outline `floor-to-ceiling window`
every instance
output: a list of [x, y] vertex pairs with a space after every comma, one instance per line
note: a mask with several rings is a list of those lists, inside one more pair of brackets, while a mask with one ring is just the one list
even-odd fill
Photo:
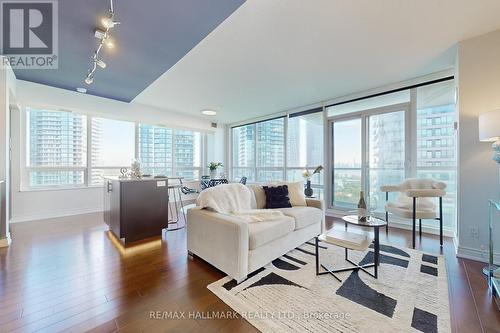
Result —
[[447, 81], [439, 83], [420, 87], [416, 90], [417, 98], [417, 121], [416, 176], [424, 178], [431, 178], [445, 182], [447, 185], [447, 194], [443, 201], [444, 226], [453, 227], [456, 215], [457, 161], [457, 154], [456, 133], [454, 124], [456, 119], [455, 106], [455, 89], [453, 81]]
[[284, 180], [285, 156], [285, 118], [281, 117], [275, 119], [234, 127], [232, 129], [232, 178], [237, 179], [247, 176], [247, 180], [251, 182], [273, 181]]
[[[404, 179], [413, 177], [434, 179], [444, 181], [447, 185], [447, 195], [444, 201], [444, 225], [453, 231], [455, 225], [456, 193], [456, 145], [454, 86], [453, 79], [363, 100], [327, 107], [331, 137], [331, 188], [329, 206], [336, 209], [348, 209], [354, 207], [358, 201], [360, 191], [364, 189], [366, 198], [371, 208], [379, 212], [383, 212], [385, 203], [385, 193], [380, 192], [380, 186], [400, 183]], [[397, 194], [391, 194], [390, 199], [394, 199]]]
[[[251, 182], [282, 181], [286, 179], [292, 181], [303, 181], [302, 173], [306, 168], [311, 171], [316, 167], [323, 164], [323, 117], [322, 108], [318, 108], [254, 123], [235, 126], [231, 128], [231, 177], [236, 180], [244, 176]], [[318, 173], [312, 179], [312, 185], [316, 190], [317, 195], [321, 196], [323, 192], [323, 177]]]
[[[324, 153], [323, 144], [323, 134], [324, 130], [323, 123], [323, 116], [322, 107], [289, 115], [288, 119], [287, 136], [287, 162], [286, 167], [287, 179], [290, 181], [299, 181], [304, 180], [302, 173], [305, 169], [312, 171], [318, 166], [324, 163], [323, 157]], [[323, 197], [324, 188], [323, 179], [323, 173], [314, 175], [311, 179], [312, 187], [317, 197]]]
[[103, 176], [120, 176], [120, 168], [130, 168], [132, 161], [137, 158], [141, 163], [143, 173], [152, 175], [181, 176], [189, 180], [200, 178], [204, 161], [204, 146], [205, 134], [197, 131], [183, 130], [87, 115], [71, 112], [49, 110], [26, 107], [26, 144], [26, 163], [22, 170], [23, 178], [21, 183], [22, 189], [65, 188], [91, 186], [99, 186], [103, 184]]

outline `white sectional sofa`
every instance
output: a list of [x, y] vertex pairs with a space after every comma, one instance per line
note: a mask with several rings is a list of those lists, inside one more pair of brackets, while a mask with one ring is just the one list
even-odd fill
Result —
[[[303, 205], [277, 209], [285, 215], [276, 220], [249, 223], [235, 216], [221, 214], [197, 207], [189, 209], [187, 213], [187, 248], [190, 256], [194, 255], [201, 258], [227, 274], [239, 282], [243, 281], [247, 275], [318, 235], [324, 230], [324, 222], [325, 218], [323, 202], [316, 199], [303, 199], [298, 201]], [[265, 193], [259, 185], [250, 185], [255, 200], [252, 204], [252, 208], [263, 209], [265, 205]], [[291, 200], [293, 206], [295, 200]]]

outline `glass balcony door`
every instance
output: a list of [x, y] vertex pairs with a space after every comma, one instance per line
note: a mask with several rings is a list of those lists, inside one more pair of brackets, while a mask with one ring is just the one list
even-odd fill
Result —
[[362, 117], [356, 117], [354, 118], [342, 119], [337, 121], [333, 121], [331, 126], [332, 130], [333, 144], [333, 163], [332, 178], [333, 182], [332, 191], [332, 203], [334, 207], [345, 208], [352, 208], [357, 204], [359, 197], [359, 193], [363, 186], [362, 185], [364, 179], [362, 169], [362, 151], [363, 147], [362, 142], [363, 137], [362, 132]]
[[407, 119], [409, 112], [409, 106], [406, 102], [401, 104], [361, 111], [350, 117], [339, 116], [331, 120], [332, 140], [332, 207], [336, 209], [351, 209], [357, 206], [360, 190], [365, 191], [365, 199], [371, 208], [383, 213], [385, 202], [385, 193], [380, 192], [380, 186], [388, 184], [397, 184], [404, 180], [410, 172], [407, 167], [410, 156], [406, 148], [410, 139]]
[[[367, 185], [368, 191], [367, 200], [370, 204], [370, 208], [374, 209], [378, 212], [384, 212], [384, 208], [386, 199], [384, 193], [380, 191], [380, 187], [384, 185], [400, 184], [405, 178], [405, 160], [407, 159], [405, 145], [405, 128], [406, 124], [405, 119], [405, 110], [404, 110], [371, 115], [367, 117], [368, 126], [367, 140], [368, 146]], [[397, 194], [391, 193], [391, 201], [392, 197]]]

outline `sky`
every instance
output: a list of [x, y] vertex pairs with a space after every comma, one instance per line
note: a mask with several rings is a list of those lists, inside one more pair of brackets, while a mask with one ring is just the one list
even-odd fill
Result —
[[339, 167], [361, 167], [361, 118], [343, 121], [338, 121], [334, 123], [334, 158], [335, 164]]
[[100, 118], [93, 118], [100, 122], [101, 126], [101, 131], [100, 158], [103, 163], [103, 166], [130, 166], [134, 158], [135, 144], [135, 124], [131, 122], [120, 121]]

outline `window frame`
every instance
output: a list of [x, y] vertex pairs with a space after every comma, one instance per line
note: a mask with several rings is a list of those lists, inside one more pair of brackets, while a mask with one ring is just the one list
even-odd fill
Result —
[[[103, 184], [91, 184], [92, 170], [97, 169], [101, 170], [118, 169], [123, 167], [130, 168], [130, 165], [124, 166], [94, 166], [92, 163], [92, 118], [101, 118], [110, 120], [123, 121], [133, 123], [135, 128], [134, 149], [134, 158], [138, 159], [140, 139], [138, 134], [139, 128], [139, 124], [149, 124], [144, 122], [121, 119], [99, 114], [93, 114], [81, 111], [63, 110], [54, 106], [48, 106], [36, 104], [28, 104], [22, 106], [19, 118], [20, 124], [20, 175], [19, 191], [24, 192], [30, 192], [60, 190], [83, 189], [101, 188]], [[28, 134], [30, 129], [27, 116], [29, 107], [36, 110], [44, 110], [56, 112], [69, 112], [87, 117], [86, 118], [86, 142], [87, 146], [86, 157], [86, 165], [80, 167], [76, 166], [63, 167], [53, 166], [41, 167], [29, 166], [30, 161], [28, 155], [30, 142]], [[84, 179], [83, 184], [67, 185], [69, 184], [48, 186], [32, 186], [30, 182], [30, 172], [34, 171], [83, 171]], [[172, 129], [175, 138], [175, 132], [180, 130], [196, 132], [200, 133], [200, 167], [175, 168], [175, 139], [172, 144], [174, 150], [172, 156], [173, 165], [172, 176], [175, 176], [178, 170], [187, 171], [197, 171], [201, 179], [207, 159], [207, 132], [195, 129], [163, 126], [159, 125], [152, 125]], [[186, 179], [186, 181], [195, 181], [200, 179]]]

